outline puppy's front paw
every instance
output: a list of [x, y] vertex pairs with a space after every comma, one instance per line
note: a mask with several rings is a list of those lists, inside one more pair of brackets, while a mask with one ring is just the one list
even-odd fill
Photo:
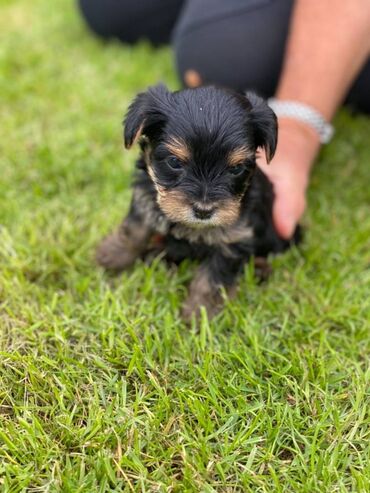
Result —
[[[189, 289], [189, 293], [187, 298], [183, 305], [182, 312], [182, 317], [186, 322], [190, 322], [194, 316], [197, 320], [200, 316], [202, 306], [206, 309], [208, 318], [211, 319], [223, 309], [224, 301], [220, 287], [216, 285], [210, 280], [209, 273], [204, 269], [200, 268], [197, 272], [195, 277], [191, 283]], [[227, 293], [232, 295], [234, 290], [230, 288]]]
[[97, 249], [96, 256], [96, 261], [103, 267], [108, 270], [118, 272], [126, 269], [134, 263], [138, 256], [134, 249], [124, 243], [124, 239], [119, 232], [115, 232], [105, 238], [101, 243]]
[[223, 307], [223, 300], [220, 291], [215, 291], [206, 295], [205, 294], [199, 295], [198, 293], [190, 292], [188, 297], [184, 303], [182, 308], [181, 315], [182, 318], [185, 322], [190, 323], [193, 317], [197, 320], [200, 318], [201, 312], [201, 307], [204, 307], [207, 313], [208, 319], [211, 319], [221, 311]]
[[271, 275], [272, 273], [272, 268], [268, 261], [265, 257], [255, 257], [254, 260], [254, 271], [256, 279], [261, 283], [267, 281]]

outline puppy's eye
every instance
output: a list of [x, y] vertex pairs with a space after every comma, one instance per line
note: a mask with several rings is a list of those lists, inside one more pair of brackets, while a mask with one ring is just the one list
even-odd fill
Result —
[[228, 172], [234, 176], [236, 176], [242, 174], [245, 170], [246, 169], [244, 165], [242, 164], [234, 166], [228, 168]]
[[182, 162], [177, 158], [174, 156], [170, 156], [166, 161], [167, 165], [171, 168], [175, 170], [180, 170], [183, 166]]

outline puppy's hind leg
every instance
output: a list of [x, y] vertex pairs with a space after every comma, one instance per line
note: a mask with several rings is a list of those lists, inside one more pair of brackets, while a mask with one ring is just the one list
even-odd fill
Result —
[[132, 203], [129, 213], [117, 230], [105, 238], [98, 247], [96, 254], [96, 259], [99, 264], [107, 270], [115, 272], [119, 272], [128, 268], [135, 262], [135, 260], [143, 255], [147, 249], [152, 232], [151, 228], [146, 225], [142, 220], [141, 216], [136, 212], [134, 203]]

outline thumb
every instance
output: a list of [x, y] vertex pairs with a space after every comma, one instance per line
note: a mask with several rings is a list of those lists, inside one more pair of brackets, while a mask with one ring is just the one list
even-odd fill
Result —
[[304, 192], [292, 189], [287, 183], [275, 183], [275, 198], [273, 206], [273, 219], [274, 225], [278, 233], [282, 238], [287, 239], [291, 238], [298, 223], [306, 207], [306, 202]]

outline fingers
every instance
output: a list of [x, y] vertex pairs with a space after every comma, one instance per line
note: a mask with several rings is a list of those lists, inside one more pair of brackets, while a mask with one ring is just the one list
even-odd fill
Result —
[[278, 157], [274, 159], [271, 165], [267, 165], [262, 159], [258, 164], [261, 170], [267, 175], [273, 186], [275, 196], [273, 207], [273, 220], [275, 228], [279, 235], [285, 239], [290, 239], [306, 208], [306, 199], [305, 194], [308, 183], [309, 169], [307, 166], [298, 166], [295, 162], [291, 163], [288, 159], [282, 159]]
[[306, 208], [306, 189], [309, 183], [310, 171], [319, 148], [319, 143], [317, 137], [309, 132], [303, 127], [292, 120], [280, 121], [279, 140], [277, 151], [270, 165], [266, 164], [263, 153], [258, 161], [259, 167], [268, 177], [274, 188], [275, 198], [273, 206], [273, 217], [274, 225], [279, 235], [285, 239], [290, 239]]
[[280, 182], [274, 183], [275, 195], [275, 199], [273, 207], [273, 219], [275, 227], [278, 233], [282, 238], [287, 239], [291, 238], [298, 223], [302, 216], [306, 206], [306, 202], [304, 189], [293, 189], [291, 186], [295, 184]]

